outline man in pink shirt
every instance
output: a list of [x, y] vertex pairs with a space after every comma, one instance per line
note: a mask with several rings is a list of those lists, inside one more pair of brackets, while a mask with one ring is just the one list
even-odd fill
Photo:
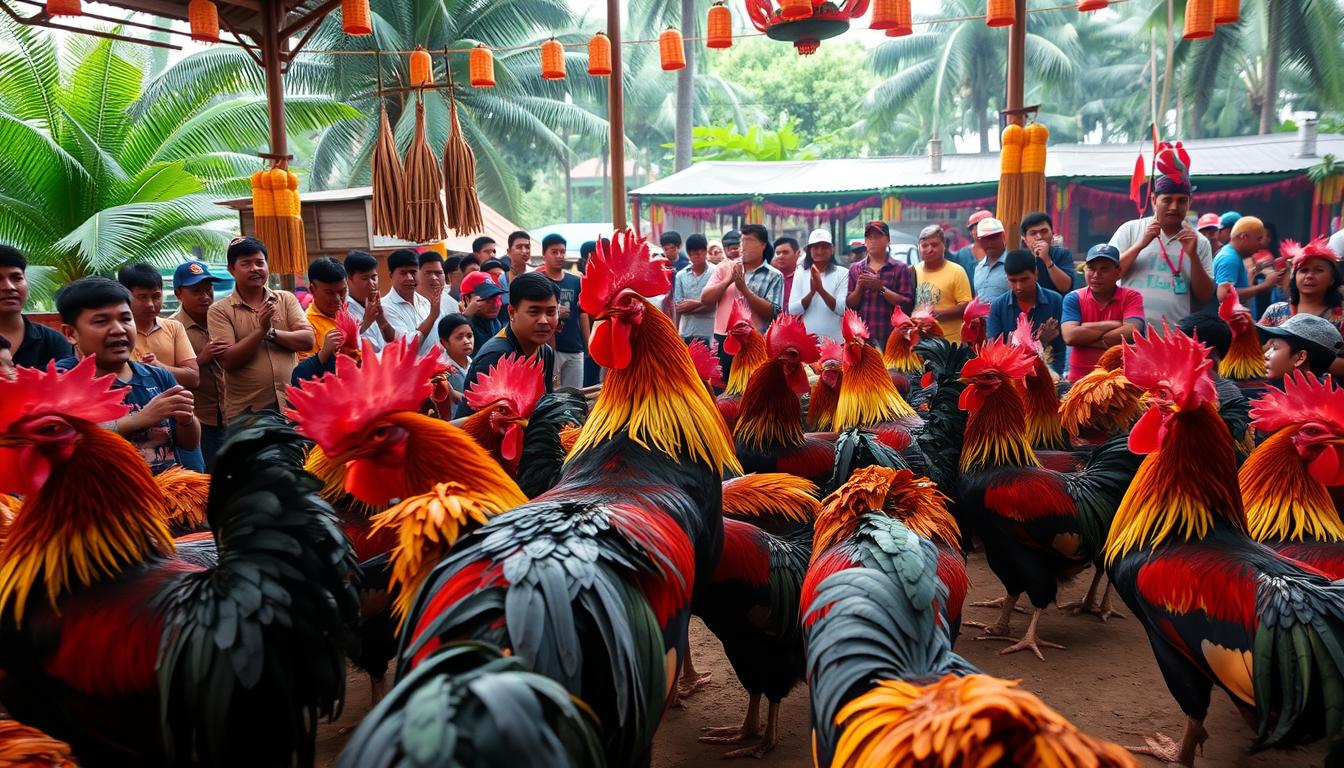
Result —
[[1091, 371], [1104, 351], [1142, 331], [1144, 324], [1142, 294], [1136, 290], [1120, 287], [1120, 255], [1118, 249], [1108, 244], [1100, 244], [1092, 247], [1087, 254], [1085, 272], [1087, 286], [1071, 292], [1064, 297], [1061, 318], [1061, 332], [1068, 347], [1069, 381], [1074, 382]]

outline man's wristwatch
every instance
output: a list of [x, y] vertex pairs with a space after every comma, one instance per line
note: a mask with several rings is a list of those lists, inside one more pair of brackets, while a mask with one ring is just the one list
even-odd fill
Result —
[[270, 342], [274, 342], [277, 336], [277, 330], [273, 327], [267, 331], [264, 337], [266, 341]]

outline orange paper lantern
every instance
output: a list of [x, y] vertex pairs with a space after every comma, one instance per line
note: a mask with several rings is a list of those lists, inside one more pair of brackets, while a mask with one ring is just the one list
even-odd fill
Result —
[[812, 0], [780, 0], [780, 14], [783, 19], [787, 21], [795, 21], [810, 18], [813, 14], [813, 4]]
[[417, 45], [409, 57], [409, 72], [411, 85], [421, 87], [433, 85], [433, 69], [431, 56], [423, 47]]
[[364, 36], [372, 34], [369, 0], [342, 0], [342, 25], [344, 33], [351, 36]]
[[[872, 15], [870, 25], [871, 29], [890, 31], [903, 29], [911, 30], [912, 20], [912, 14], [910, 0], [874, 0]], [[910, 34], [907, 30], [904, 34]]]
[[1088, 12], [1100, 10], [1107, 8], [1109, 3], [1108, 0], [1080, 0], [1077, 4], [1077, 10], [1081, 12]]
[[482, 44], [472, 49], [469, 55], [469, 82], [473, 87], [484, 88], [494, 87], [495, 83], [493, 58], [489, 49]]
[[706, 47], [712, 49], [726, 49], [732, 46], [732, 22], [731, 13], [722, 0], [717, 0], [708, 13], [707, 24]]
[[680, 32], [673, 28], [668, 28], [659, 36], [659, 45], [661, 68], [666, 71], [673, 71], [682, 69], [686, 66], [683, 38]]
[[986, 23], [988, 27], [1000, 27], [1012, 25], [1015, 21], [1014, 0], [988, 0], [987, 6]]
[[1193, 40], [1208, 38], [1214, 34], [1214, 23], [1213, 0], [1189, 0], [1186, 6], [1185, 14], [1184, 39]]
[[1214, 21], [1215, 25], [1234, 23], [1240, 20], [1240, 0], [1214, 0], [1213, 9]]
[[564, 53], [563, 47], [556, 39], [552, 38], [541, 45], [541, 77], [546, 80], [556, 80], [565, 78]]
[[82, 15], [82, 7], [81, 0], [47, 0], [46, 7], [47, 14], [52, 17], [65, 16], [78, 16]]
[[590, 40], [588, 46], [588, 73], [592, 76], [610, 76], [612, 72], [612, 55], [610, 39], [603, 32], [598, 32]]
[[210, 0], [192, 0], [188, 5], [188, 17], [190, 28], [190, 37], [193, 41], [214, 43], [219, 41], [219, 22], [217, 6]]

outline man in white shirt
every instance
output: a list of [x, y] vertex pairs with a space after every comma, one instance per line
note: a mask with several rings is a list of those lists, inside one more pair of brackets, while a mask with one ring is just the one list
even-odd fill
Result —
[[433, 350], [437, 342], [435, 331], [441, 312], [441, 298], [444, 291], [442, 285], [427, 298], [416, 292], [419, 270], [419, 259], [416, 253], [408, 249], [401, 249], [388, 256], [388, 268], [391, 274], [392, 289], [382, 298], [383, 311], [399, 339], [413, 334], [420, 340], [418, 356], [424, 356]]
[[1142, 296], [1147, 326], [1160, 328], [1163, 318], [1173, 327], [1190, 314], [1211, 306], [1214, 298], [1212, 253], [1208, 240], [1186, 222], [1192, 189], [1188, 180], [1158, 175], [1152, 185], [1152, 199], [1155, 215], [1125, 222], [1109, 241], [1120, 253], [1121, 286], [1138, 291]]
[[[448, 284], [443, 256], [434, 251], [427, 251], [419, 255], [416, 292], [428, 300], [434, 295], [439, 295], [439, 319], [451, 314], [459, 312], [459, 302], [452, 297]], [[427, 351], [423, 341], [431, 341], [434, 349], [439, 349], [438, 321], [431, 327], [428, 338], [422, 339], [421, 352], [422, 356]]]
[[360, 324], [361, 336], [371, 343], [375, 351], [381, 351], [387, 343], [395, 339], [395, 330], [386, 318], [378, 291], [378, 263], [376, 257], [364, 251], [352, 250], [347, 255], [343, 263], [347, 274], [348, 294], [346, 300], [347, 311], [356, 322]]

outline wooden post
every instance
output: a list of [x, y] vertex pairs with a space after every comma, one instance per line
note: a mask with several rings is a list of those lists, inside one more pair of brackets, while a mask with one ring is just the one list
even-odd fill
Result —
[[[286, 14], [282, 0], [262, 0], [261, 13], [262, 34], [259, 41], [266, 82], [267, 107], [270, 139], [269, 156], [283, 168], [288, 166], [288, 154], [283, 79], [283, 56], [288, 40], [280, 33]], [[279, 275], [281, 287], [286, 290], [293, 291], [297, 282], [293, 274]]]
[[1007, 121], [1022, 126], [1025, 122], [1025, 116], [1021, 110], [1024, 106], [1025, 78], [1025, 56], [1027, 13], [1026, 0], [1015, 0], [1014, 21], [1009, 33], [1007, 64], [1006, 103]]
[[627, 226], [624, 162], [623, 77], [623, 56], [621, 36], [620, 1], [616, 0], [607, 0], [608, 34], [612, 49], [612, 71], [609, 79], [609, 137], [611, 188], [611, 208], [613, 225], [616, 230], [622, 230]]

